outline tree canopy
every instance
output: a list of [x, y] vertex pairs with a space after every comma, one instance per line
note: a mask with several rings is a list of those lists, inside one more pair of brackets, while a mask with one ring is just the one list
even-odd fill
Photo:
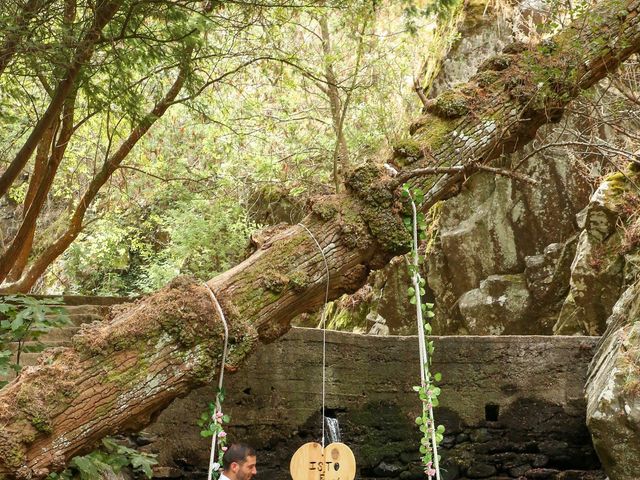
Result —
[[[302, 5], [282, 3], [268, 3], [132, 2], [33, 1], [12, 3], [3, 8], [1, 93], [3, 169], [0, 184], [4, 204], [14, 209], [3, 236], [0, 276], [3, 291], [56, 290], [130, 294], [155, 289], [177, 273], [192, 273], [205, 278], [240, 260], [248, 232], [266, 221], [263, 203], [275, 204], [282, 199], [299, 213], [305, 197], [327, 192], [329, 179], [338, 190], [352, 159], [373, 151], [403, 135], [402, 126], [419, 106], [410, 82], [428, 55], [419, 42], [426, 34], [409, 37], [403, 5], [350, 2]], [[210, 257], [215, 238], [196, 246], [192, 239], [205, 237], [197, 223], [211, 232], [224, 230], [222, 219], [231, 225], [230, 250], [217, 252], [218, 260], [202, 262], [198, 255]], [[84, 240], [87, 248], [66, 249]], [[95, 254], [105, 267], [96, 269]]]

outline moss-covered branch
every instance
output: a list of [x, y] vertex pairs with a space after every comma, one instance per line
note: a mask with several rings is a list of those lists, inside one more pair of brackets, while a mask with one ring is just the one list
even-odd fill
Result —
[[[567, 105], [583, 91], [615, 71], [622, 62], [640, 50], [640, 4], [635, 0], [608, 0], [602, 2], [579, 18], [569, 27], [539, 45], [533, 46], [516, 43], [506, 47], [502, 53], [487, 60], [467, 83], [443, 93], [429, 103], [423, 116], [411, 128], [414, 161], [410, 168], [441, 167], [474, 164], [486, 164], [504, 154], [516, 151], [532, 139], [541, 125], [559, 121]], [[438, 179], [422, 180], [422, 186], [429, 192], [425, 199], [428, 206], [454, 193], [464, 177], [463, 173], [443, 173]]]

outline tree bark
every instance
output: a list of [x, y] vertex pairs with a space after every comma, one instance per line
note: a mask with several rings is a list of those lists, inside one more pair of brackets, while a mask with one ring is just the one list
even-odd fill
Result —
[[[45, 353], [38, 367], [26, 368], [16, 380], [2, 390], [0, 397], [0, 423], [5, 426], [0, 432], [0, 478], [42, 478], [53, 469], [59, 469], [73, 456], [87, 450], [104, 435], [141, 428], [174, 398], [212, 380], [221, 357], [222, 326], [204, 286], [187, 279], [178, 279], [162, 291], [129, 307], [110, 321], [85, 327], [73, 338], [73, 347], [55, 349]], [[326, 276], [323, 257], [311, 236], [302, 226], [294, 226], [271, 239], [243, 263], [208, 282], [222, 306], [230, 329], [230, 368], [235, 368], [259, 341], [267, 342], [283, 334], [292, 318], [301, 312], [317, 309], [324, 301]], [[331, 197], [316, 205], [317, 213], [305, 219], [305, 224], [320, 244], [329, 266], [330, 297], [353, 291], [363, 283], [370, 269], [380, 267], [391, 256], [407, 249], [409, 240], [398, 217], [390, 212], [384, 226], [378, 219], [377, 205], [363, 197], [373, 188], [368, 185], [362, 195]], [[391, 195], [381, 207], [392, 213]], [[372, 219], [368, 225], [362, 218]]]
[[[72, 456], [87, 451], [104, 435], [141, 428], [174, 398], [212, 379], [221, 356], [222, 328], [203, 286], [180, 278], [166, 288], [119, 313], [109, 321], [84, 327], [74, 339], [72, 347], [49, 350], [38, 367], [28, 368], [0, 393], [0, 478], [43, 478], [50, 470], [61, 469]], [[556, 120], [571, 99], [619, 66], [621, 62], [640, 49], [639, 0], [605, 2], [542, 47], [513, 46], [490, 62], [466, 85], [442, 95], [428, 107], [428, 113], [411, 129], [423, 157], [409, 169], [486, 162], [522, 147], [542, 124]], [[324, 301], [325, 275], [323, 257], [304, 227], [293, 226], [273, 237], [244, 262], [208, 282], [222, 306], [231, 329], [230, 369], [236, 368], [258, 341], [267, 342], [284, 333], [294, 315], [319, 307]], [[349, 176], [346, 193], [317, 199], [304, 223], [319, 242], [329, 266], [329, 300], [361, 286], [370, 270], [382, 267], [390, 258], [409, 250], [409, 237], [402, 224], [402, 208], [397, 199], [398, 182], [385, 176], [385, 169], [370, 162]], [[427, 206], [451, 193], [462, 179], [453, 174], [422, 182], [428, 187]]]
[[16, 266], [15, 278], [19, 279], [26, 264], [33, 242], [38, 217], [39, 217], [71, 137], [73, 129], [76, 95], [72, 94], [67, 100], [63, 111], [60, 131], [57, 137], [45, 134], [43, 138], [43, 148], [47, 153], [51, 148], [51, 153], [48, 159], [45, 172], [37, 184], [36, 192], [30, 199], [28, 194], [25, 203], [26, 213], [19, 229], [10, 245], [0, 257], [0, 284]]
[[[45, 172], [52, 144], [54, 140], [58, 122], [54, 123], [43, 136], [38, 146], [36, 153], [34, 168], [30, 178], [28, 190], [23, 204], [22, 219], [23, 224], [41, 183]], [[10, 283], [19, 279], [27, 263], [33, 244], [35, 232], [36, 222], [31, 225], [26, 237], [22, 243], [20, 251], [15, 257], [14, 267], [7, 279]], [[11, 243], [15, 242], [15, 236], [14, 238]]]
[[[468, 83], [445, 92], [429, 103], [424, 116], [410, 128], [421, 158], [412, 167], [434, 167], [477, 164], [486, 164], [504, 155], [515, 151], [531, 140], [542, 125], [559, 121], [567, 105], [581, 93], [608, 75], [614, 73], [621, 63], [640, 50], [640, 33], [639, 4], [637, 0], [605, 0], [577, 19], [570, 26], [542, 44], [534, 47], [522, 44], [512, 44], [501, 54], [486, 61]], [[427, 193], [423, 207], [427, 208], [439, 200], [456, 193], [465, 179], [464, 174], [443, 174], [434, 182], [432, 178], [421, 183]]]

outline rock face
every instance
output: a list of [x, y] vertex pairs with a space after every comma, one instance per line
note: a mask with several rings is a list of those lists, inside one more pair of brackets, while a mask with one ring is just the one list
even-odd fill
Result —
[[[577, 315], [565, 301], [570, 289], [569, 281], [580, 230], [575, 217], [588, 204], [591, 187], [599, 172], [589, 179], [580, 163], [581, 157], [569, 148], [557, 147], [534, 151], [539, 145], [534, 145], [504, 161], [540, 183], [534, 186], [503, 177], [486, 174], [472, 175], [461, 194], [443, 203], [440, 211], [438, 237], [428, 262], [428, 281], [436, 306], [435, 332], [441, 334], [551, 334], [562, 310], [566, 319]], [[499, 52], [514, 38], [525, 42], [538, 41], [535, 25], [544, 23], [548, 6], [534, 0], [511, 4], [509, 13], [493, 11], [493, 15], [509, 17], [510, 22], [482, 22], [487, 16], [470, 14], [464, 27], [472, 32], [453, 48], [434, 86], [434, 93], [447, 86], [466, 81], [480, 63]], [[547, 126], [537, 134], [542, 144], [547, 137], [562, 141], [563, 132], [585, 130], [577, 127], [582, 121], [579, 116], [569, 116], [559, 125]], [[604, 299], [602, 305], [592, 296], [591, 301], [606, 315], [595, 313], [588, 323], [602, 325], [613, 304]], [[575, 329], [572, 333], [602, 333], [603, 329]]]
[[593, 438], [595, 448], [611, 480], [637, 480], [640, 470], [640, 284], [636, 283], [627, 289], [616, 304], [613, 313], [608, 321], [609, 325], [591, 365], [586, 389], [587, 407], [587, 422]]
[[[500, 479], [604, 480], [584, 422], [585, 407], [582, 392], [586, 369], [597, 339], [590, 337], [448, 337], [436, 338], [435, 366], [443, 374], [441, 404], [436, 411], [436, 420], [446, 426], [442, 452], [446, 480], [479, 478]], [[357, 479], [424, 479], [418, 463], [419, 433], [414, 421], [421, 406], [412, 387], [419, 376], [416, 337], [376, 336], [327, 332], [327, 413], [339, 420], [342, 439], [354, 452], [358, 468]], [[260, 478], [287, 480], [289, 461], [294, 451], [306, 441], [320, 441], [322, 331], [294, 328], [284, 337], [258, 351], [239, 373], [225, 377], [226, 399], [222, 409], [231, 415], [230, 438], [249, 442], [257, 447]], [[160, 473], [175, 478], [201, 478], [208, 461], [208, 440], [200, 438], [196, 420], [214, 396], [214, 388], [203, 388], [173, 403], [143, 435], [144, 450], [159, 453]]]
[[564, 158], [541, 162], [536, 159], [526, 160], [518, 170], [540, 181], [539, 186], [522, 185], [511, 179], [481, 174], [471, 177], [464, 193], [442, 204], [438, 240], [428, 262], [428, 283], [434, 293], [437, 311], [436, 331], [441, 334], [550, 334], [569, 289], [570, 266], [574, 255], [578, 230], [575, 217], [588, 201], [588, 183]]
[[[480, 335], [500, 335], [511, 330], [526, 331], [527, 313], [531, 307], [532, 299], [527, 287], [526, 278], [520, 274], [512, 275], [492, 275], [480, 282], [479, 288], [468, 291], [459, 298], [459, 305], [460, 313], [465, 319], [469, 329]], [[509, 319], [508, 325], [504, 320]]]
[[625, 203], [622, 199], [624, 188], [620, 188], [621, 181], [618, 173], [603, 182], [592, 196], [588, 205], [578, 217], [579, 225], [582, 229], [579, 236], [576, 253], [571, 268], [570, 289], [562, 308], [554, 331], [559, 334], [572, 334], [577, 333], [594, 335], [601, 334], [606, 328], [605, 322], [620, 294], [623, 281], [623, 271], [625, 263], [620, 247], [622, 234], [618, 226], [622, 219], [622, 213]]

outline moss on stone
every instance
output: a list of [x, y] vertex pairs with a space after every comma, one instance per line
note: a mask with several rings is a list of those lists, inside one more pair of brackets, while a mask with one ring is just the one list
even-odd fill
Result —
[[350, 412], [349, 418], [350, 426], [362, 440], [358, 448], [359, 457], [362, 464], [374, 466], [385, 460], [392, 460], [400, 456], [403, 452], [417, 450], [416, 446], [419, 436], [419, 432], [415, 425], [407, 418], [406, 413], [397, 408], [397, 404], [387, 403], [371, 403], [356, 411]]
[[479, 87], [484, 88], [495, 83], [500, 77], [498, 73], [494, 71], [484, 71], [478, 73], [474, 78], [474, 79]]
[[437, 97], [435, 102], [430, 106], [426, 110], [442, 118], [451, 119], [461, 117], [467, 114], [469, 110], [466, 97], [460, 91], [454, 90], [450, 90], [443, 93]]
[[[640, 320], [638, 320], [638, 301], [631, 303], [625, 307], [624, 311], [629, 323], [619, 333], [621, 341], [616, 361], [616, 369], [618, 372], [618, 377], [623, 394], [632, 398], [637, 398], [640, 393]], [[638, 291], [637, 287], [633, 293]]]

